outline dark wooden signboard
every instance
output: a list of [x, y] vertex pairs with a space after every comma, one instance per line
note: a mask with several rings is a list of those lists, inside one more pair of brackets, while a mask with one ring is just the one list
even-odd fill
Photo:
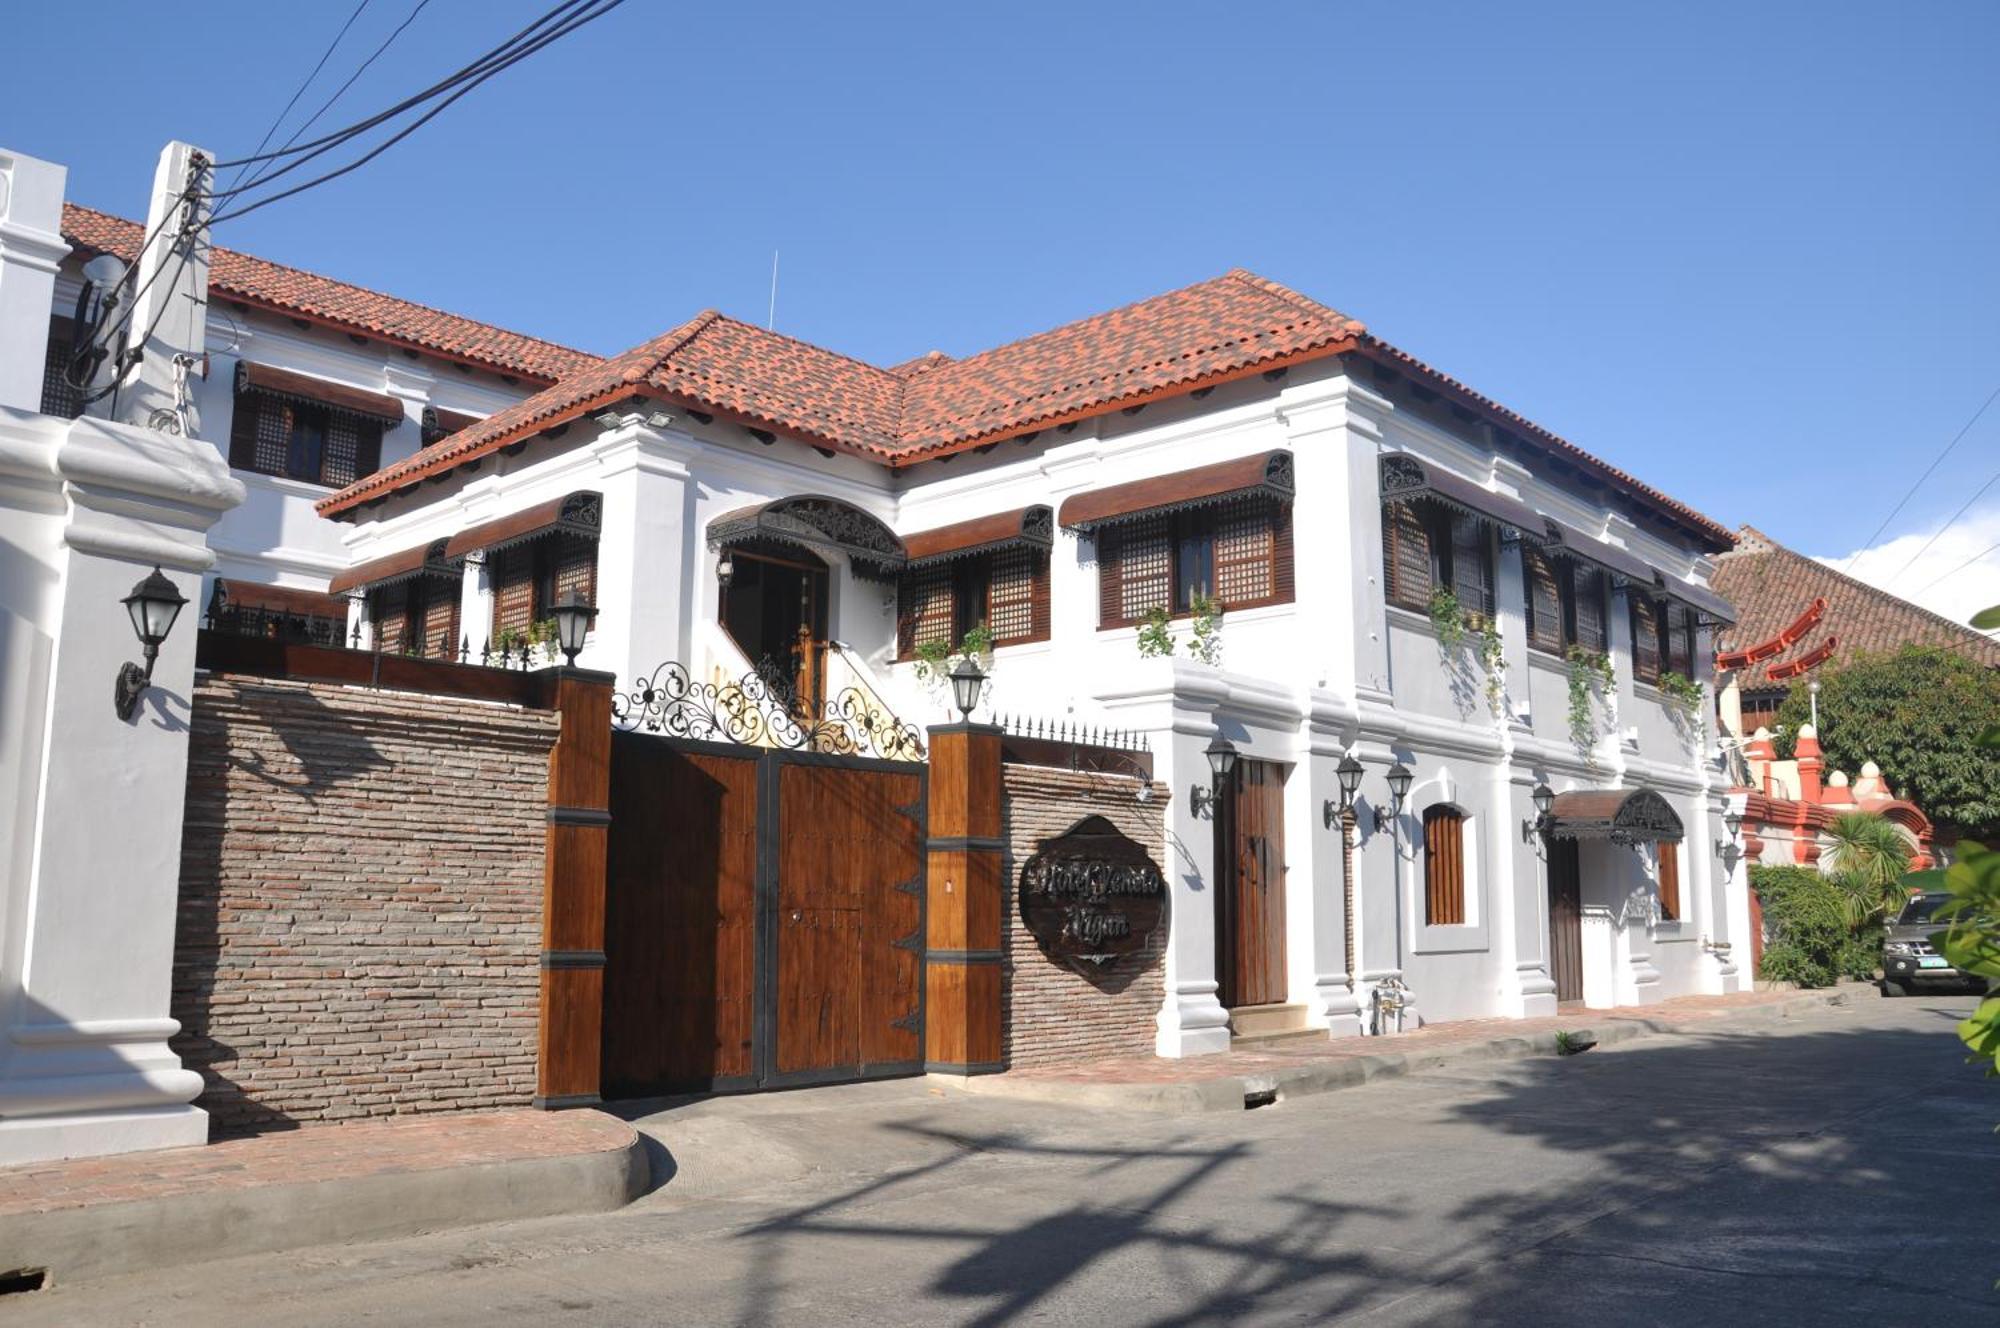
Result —
[[1018, 897], [1021, 920], [1051, 959], [1084, 973], [1142, 948], [1161, 921], [1167, 888], [1161, 870], [1144, 849], [1100, 815], [1083, 818], [1062, 835], [1042, 840], [1021, 870]]

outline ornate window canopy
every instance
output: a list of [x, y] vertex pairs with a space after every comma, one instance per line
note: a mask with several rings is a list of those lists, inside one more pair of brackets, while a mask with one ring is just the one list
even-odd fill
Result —
[[849, 503], [819, 494], [784, 498], [727, 513], [712, 520], [707, 527], [707, 543], [712, 550], [760, 538], [787, 543], [819, 554], [833, 553], [847, 558], [857, 573], [879, 580], [893, 580], [910, 561], [903, 541], [881, 520]]
[[1062, 528], [1086, 532], [1119, 521], [1219, 503], [1260, 494], [1287, 501], [1295, 494], [1292, 452], [1288, 449], [1276, 450], [1074, 494], [1063, 502], [1058, 520]]
[[459, 579], [464, 559], [451, 557], [447, 552], [447, 540], [437, 540], [360, 564], [334, 576], [329, 583], [328, 593], [333, 595], [385, 586], [425, 576]]
[[1629, 847], [1641, 843], [1666, 841], [1679, 842], [1684, 836], [1683, 824], [1671, 806], [1660, 794], [1645, 788], [1626, 789], [1578, 790], [1557, 794], [1551, 807], [1548, 833], [1553, 837], [1576, 840], [1605, 840]]
[[1033, 505], [904, 536], [909, 566], [914, 568], [1009, 547], [1022, 546], [1048, 550], [1053, 544], [1054, 515], [1048, 505]]
[[599, 536], [601, 524], [601, 496], [593, 491], [578, 491], [469, 528], [451, 537], [446, 548], [446, 556], [460, 559], [477, 552], [489, 553], [550, 534], [570, 533], [594, 540]]
[[352, 387], [288, 370], [246, 361], [237, 361], [233, 384], [237, 395], [256, 394], [283, 400], [305, 402], [392, 424], [402, 423], [405, 416], [403, 401], [393, 396]]
[[1543, 542], [1547, 537], [1545, 518], [1523, 502], [1485, 487], [1404, 452], [1382, 454], [1379, 465], [1382, 500], [1386, 503], [1427, 497], [1474, 518], [1488, 521], [1532, 541]]

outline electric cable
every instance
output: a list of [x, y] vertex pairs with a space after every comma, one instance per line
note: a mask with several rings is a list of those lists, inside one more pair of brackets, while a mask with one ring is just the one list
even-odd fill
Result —
[[[625, 0], [603, 0], [599, 7], [582, 13], [482, 73], [413, 122], [359, 158], [302, 184], [211, 217], [211, 225], [239, 218], [271, 204], [299, 194], [358, 169], [413, 133], [484, 82], [579, 28], [618, 7]], [[289, 165], [266, 178], [274, 178], [293, 167]]]
[[1889, 524], [1921, 486], [2000, 396], [2000, 386], [1996, 386], [1993, 392], [1913, 484], [1867, 540], [1843, 564], [1839, 570], [1844, 574], [1850, 574], [1857, 561], [1871, 548]]
[[1942, 525], [1932, 535], [1918, 551], [1914, 554], [1886, 581], [1882, 583], [1885, 588], [1895, 582], [1915, 564], [1971, 507], [2000, 481], [2000, 471], [1996, 473], [1983, 485]]
[[[338, 31], [306, 78], [298, 87], [266, 131], [255, 151], [261, 153], [284, 120], [310, 85], [315, 80], [358, 17], [368, 6], [371, 0], [360, 0]], [[242, 172], [240, 168], [236, 177], [230, 182], [232, 187], [240, 180]]]

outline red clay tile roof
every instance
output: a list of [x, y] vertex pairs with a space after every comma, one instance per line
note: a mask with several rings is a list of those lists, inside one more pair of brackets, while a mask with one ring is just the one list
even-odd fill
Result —
[[[211, 252], [211, 289], [222, 296], [290, 316], [305, 318], [536, 382], [551, 383], [599, 363], [597, 356], [219, 247]], [[72, 204], [64, 205], [63, 236], [72, 246], [133, 261], [143, 237], [142, 224]]]
[[1777, 636], [1816, 598], [1825, 596], [1829, 607], [1820, 622], [1791, 651], [1747, 669], [1741, 681], [1746, 688], [1781, 686], [1766, 677], [1767, 668], [1814, 649], [1830, 635], [1839, 641], [1831, 663], [1837, 665], [1859, 654], [1892, 651], [1907, 643], [1943, 646], [1989, 666], [2000, 667], [2000, 642], [1835, 570], [1784, 547], [1751, 526], [1738, 530], [1736, 551], [1719, 556], [1712, 587], [1738, 609], [1739, 622], [1718, 634], [1718, 650], [1742, 649]]
[[1692, 530], [1715, 549], [1730, 546], [1728, 530], [1368, 334], [1361, 323], [1268, 279], [1239, 270], [962, 359], [932, 351], [886, 370], [710, 312], [651, 342], [589, 369], [322, 500], [318, 510], [331, 516], [625, 397], [644, 397], [719, 415], [896, 466], [1316, 358], [1362, 349], [1494, 413], [1541, 444]]

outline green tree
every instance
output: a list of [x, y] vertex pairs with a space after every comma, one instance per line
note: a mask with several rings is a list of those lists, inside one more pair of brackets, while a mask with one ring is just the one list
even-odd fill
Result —
[[[2000, 988], [2000, 852], [1969, 841], [1958, 846], [1958, 861], [1948, 870], [1916, 873], [1905, 879], [1911, 890], [1947, 890], [1953, 898], [1936, 915], [1947, 929], [1933, 936], [1933, 943], [1961, 971], [1987, 978], [1989, 994], [1973, 1014], [1958, 1026], [1962, 1041], [1974, 1052], [1974, 1058], [1988, 1063], [1989, 1073], [2000, 1074], [2000, 996], [1992, 993]], [[2000, 725], [1989, 720], [1968, 725], [1975, 748], [2000, 757]], [[2000, 628], [2000, 605], [1977, 614], [1970, 625], [1981, 630]]]
[[[1938, 827], [1940, 840], [1947, 843], [1966, 835], [1989, 838], [2000, 831], [2000, 750], [1979, 746], [1981, 733], [2000, 729], [2000, 672], [1942, 648], [1910, 645], [1892, 654], [1863, 656], [1820, 675], [1820, 742], [1830, 768], [1854, 772], [1866, 761], [1874, 760], [1897, 793], [1919, 804]], [[1777, 714], [1782, 750], [1811, 715], [1805, 688], [1794, 688]]]
[[1830, 876], [1846, 897], [1849, 925], [1857, 932], [1898, 914], [1909, 894], [1902, 879], [1908, 870], [1913, 849], [1899, 828], [1880, 815], [1870, 812], [1848, 812], [1835, 817], [1827, 832], [1831, 845], [1826, 858]]

